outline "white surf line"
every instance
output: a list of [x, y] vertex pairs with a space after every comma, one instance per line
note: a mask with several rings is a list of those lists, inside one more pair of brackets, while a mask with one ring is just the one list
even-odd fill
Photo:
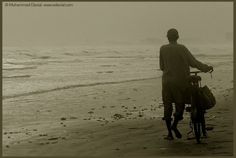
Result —
[[4, 101], [6, 99], [16, 98], [20, 97], [33, 95], [38, 94], [46, 93], [56, 91], [69, 89], [81, 87], [87, 87], [103, 85], [116, 84], [131, 82], [138, 81], [154, 79], [160, 78], [161, 76], [157, 77], [155, 77], [139, 79], [126, 80], [122, 81], [105, 82], [96, 83], [86, 84], [69, 85], [68, 86], [60, 87], [52, 89], [38, 91], [25, 93], [13, 95], [5, 96], [2, 97]]

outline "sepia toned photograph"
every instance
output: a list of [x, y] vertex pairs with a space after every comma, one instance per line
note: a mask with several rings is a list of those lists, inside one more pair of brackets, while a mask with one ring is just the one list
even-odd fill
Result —
[[128, 158], [132, 157], [189, 156], [233, 156], [234, 132], [233, 94], [234, 90], [233, 67], [234, 63], [233, 40], [233, 2], [114, 2], [32, 2], [28, 1], [20, 2], [4, 1], [2, 7], [2, 156], [17, 156], [26, 157], [30, 156], [69, 157], [92, 157], [96, 158], [111, 157]]

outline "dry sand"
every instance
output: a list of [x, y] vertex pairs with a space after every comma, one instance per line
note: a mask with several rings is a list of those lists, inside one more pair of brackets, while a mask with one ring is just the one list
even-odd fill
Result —
[[189, 121], [188, 114], [186, 114], [184, 120], [180, 123], [179, 128], [183, 134], [183, 138], [170, 141], [164, 140], [163, 137], [166, 134], [165, 123], [161, 120], [163, 107], [159, 103], [161, 100], [161, 78], [114, 84], [102, 85], [87, 87], [82, 87], [39, 94], [6, 99], [3, 100], [3, 156], [67, 156], [90, 157], [139, 157], [172, 156], [195, 156], [199, 155], [210, 156], [227, 155], [229, 156], [233, 154], [233, 91], [232, 70], [226, 68], [215, 72], [212, 80], [209, 75], [204, 78], [205, 82], [213, 89], [217, 99], [217, 103], [216, 107], [208, 111], [206, 118], [207, 125], [215, 128], [208, 132], [209, 138], [203, 140], [203, 144], [196, 144], [195, 140], [187, 140], [187, 133], [189, 130]]

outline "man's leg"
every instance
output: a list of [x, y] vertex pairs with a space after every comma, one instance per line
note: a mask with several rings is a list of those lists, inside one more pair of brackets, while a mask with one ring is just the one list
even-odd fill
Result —
[[182, 136], [177, 127], [179, 121], [183, 119], [183, 115], [185, 104], [181, 103], [176, 103], [175, 106], [176, 111], [175, 112], [174, 117], [174, 121], [171, 128], [175, 133], [176, 137], [178, 138], [182, 138]]
[[171, 125], [172, 117], [171, 119], [173, 109], [172, 104], [173, 103], [164, 103], [164, 117], [163, 119], [165, 120], [167, 129], [168, 130], [168, 134], [166, 138], [165, 136], [165, 139], [172, 140], [173, 138], [172, 132], [171, 129]]

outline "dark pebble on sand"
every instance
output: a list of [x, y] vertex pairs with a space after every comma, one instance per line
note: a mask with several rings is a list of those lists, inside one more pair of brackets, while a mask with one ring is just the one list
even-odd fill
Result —
[[92, 111], [87, 112], [90, 114], [91, 114], [95, 113]]
[[7, 145], [5, 146], [8, 148], [11, 146]]
[[8, 134], [6, 133], [8, 132], [4, 132], [4, 135]]
[[117, 150], [121, 150], [118, 148], [114, 149]]
[[8, 138], [11, 138], [9, 135]]
[[114, 113], [113, 118], [118, 120], [119, 119], [124, 118], [124, 116], [120, 114], [115, 114]]
[[37, 129], [33, 129], [33, 131], [37, 131]]
[[143, 149], [147, 149], [147, 147], [143, 147]]
[[62, 117], [61, 120], [66, 120], [66, 118], [64, 117]]

